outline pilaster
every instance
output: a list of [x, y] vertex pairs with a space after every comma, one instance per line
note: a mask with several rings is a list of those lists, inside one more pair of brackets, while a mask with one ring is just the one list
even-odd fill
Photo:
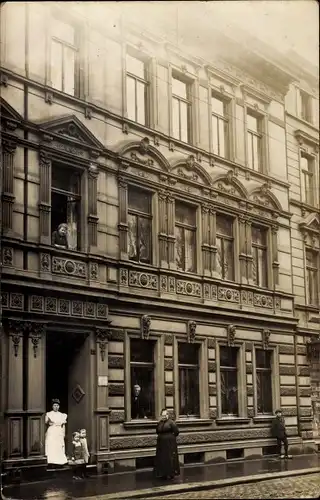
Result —
[[88, 238], [89, 252], [94, 252], [97, 246], [97, 229], [98, 225], [97, 206], [97, 181], [99, 173], [98, 169], [95, 165], [91, 165], [88, 172]]
[[158, 192], [159, 208], [159, 232], [158, 236], [159, 244], [159, 252], [160, 268], [168, 268], [169, 263], [168, 258], [168, 214], [167, 193], [163, 191]]
[[39, 240], [41, 244], [45, 244], [50, 245], [51, 243], [51, 176], [51, 161], [46, 152], [40, 151], [39, 155], [40, 177], [39, 209], [40, 223], [40, 231]]
[[175, 205], [174, 198], [170, 193], [167, 198], [168, 230], [168, 260], [170, 269], [176, 269], [175, 256]]
[[120, 177], [119, 180], [119, 237], [120, 259], [123, 260], [127, 260], [128, 256], [128, 195], [128, 187], [127, 183], [124, 179]]
[[13, 228], [13, 208], [15, 199], [14, 192], [14, 154], [16, 150], [16, 145], [14, 142], [3, 139], [2, 144], [2, 156], [3, 166], [2, 191], [1, 195], [2, 199], [2, 228], [5, 233], [10, 233]]

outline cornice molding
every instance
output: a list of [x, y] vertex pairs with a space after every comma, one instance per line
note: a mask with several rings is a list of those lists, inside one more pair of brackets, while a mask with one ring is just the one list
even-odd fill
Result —
[[313, 146], [314, 147], [319, 148], [319, 138], [314, 137], [308, 133], [300, 129], [298, 129], [294, 131], [294, 135], [295, 137], [298, 141], [300, 145], [305, 144], [309, 144]]

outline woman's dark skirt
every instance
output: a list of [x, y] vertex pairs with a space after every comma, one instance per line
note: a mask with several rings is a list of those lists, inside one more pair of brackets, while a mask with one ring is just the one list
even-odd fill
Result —
[[173, 434], [166, 433], [158, 435], [157, 442], [155, 462], [154, 472], [156, 477], [165, 478], [171, 478], [175, 476], [180, 474], [180, 470], [178, 454], [176, 438]]

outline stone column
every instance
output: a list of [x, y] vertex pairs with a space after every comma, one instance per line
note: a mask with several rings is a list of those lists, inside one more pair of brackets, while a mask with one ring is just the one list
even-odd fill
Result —
[[247, 284], [247, 252], [246, 229], [246, 219], [244, 216], [240, 216], [238, 220], [239, 228], [239, 255], [240, 271], [240, 275], [241, 283]]
[[167, 200], [167, 207], [168, 227], [167, 231], [168, 231], [167, 235], [168, 239], [168, 260], [170, 269], [176, 269], [175, 254], [175, 204], [173, 195], [168, 195]]
[[127, 183], [124, 179], [120, 177], [119, 180], [119, 237], [120, 259], [125, 261], [128, 257], [128, 187]]
[[97, 181], [99, 173], [97, 166], [92, 164], [89, 169], [88, 174], [88, 238], [89, 252], [92, 252], [97, 246], [97, 229], [98, 225], [97, 206]]
[[252, 224], [251, 220], [247, 219], [246, 222], [246, 243], [247, 265], [247, 283], [249, 284], [253, 284], [252, 264], [253, 260], [252, 253]]
[[159, 208], [159, 232], [158, 236], [159, 246], [159, 259], [161, 268], [168, 268], [169, 263], [168, 258], [168, 237], [167, 239], [168, 231], [168, 216], [167, 197], [167, 193], [163, 191], [158, 192]]
[[39, 240], [41, 244], [51, 245], [51, 161], [47, 153], [41, 150], [39, 155], [40, 159], [40, 185], [39, 202], [40, 232], [39, 230], [40, 235]]
[[211, 276], [214, 276], [216, 269], [217, 247], [216, 244], [216, 211], [212, 208], [210, 206], [209, 215], [209, 231], [210, 253], [210, 264]]
[[43, 456], [45, 452], [44, 447], [45, 431], [44, 420], [44, 416], [46, 409], [46, 375], [45, 371], [46, 355], [46, 325], [41, 323], [35, 323], [27, 322], [25, 328], [28, 334], [27, 343], [28, 341], [27, 360], [27, 420], [28, 424], [27, 431], [27, 453], [29, 457], [38, 456]]
[[108, 404], [108, 343], [111, 337], [111, 332], [109, 328], [96, 328], [96, 357], [97, 361], [96, 366], [96, 411], [95, 409], [96, 417], [96, 444], [97, 442], [96, 451], [98, 455], [101, 452], [109, 451], [109, 418], [110, 410]]
[[202, 205], [201, 209], [202, 215], [202, 247], [201, 245], [202, 253], [202, 258], [203, 274], [211, 277], [211, 263], [210, 240], [210, 225], [209, 221], [210, 215], [209, 210], [210, 210], [208, 205]]
[[271, 234], [272, 246], [272, 266], [273, 274], [272, 272], [273, 282], [273, 287], [276, 288], [279, 283], [279, 272], [278, 251], [278, 226], [272, 226]]
[[3, 164], [2, 179], [2, 228], [5, 233], [12, 231], [13, 227], [13, 207], [15, 199], [14, 192], [14, 154], [16, 149], [16, 145], [14, 142], [4, 139], [2, 142], [2, 160]]

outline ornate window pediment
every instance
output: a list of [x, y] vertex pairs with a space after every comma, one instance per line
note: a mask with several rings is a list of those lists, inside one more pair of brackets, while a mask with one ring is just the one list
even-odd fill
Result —
[[304, 237], [305, 242], [309, 243], [313, 246], [316, 242], [318, 236], [319, 238], [320, 230], [320, 219], [319, 215], [315, 213], [312, 213], [299, 223], [299, 227]]
[[238, 197], [242, 199], [247, 199], [248, 195], [247, 191], [240, 181], [235, 177], [231, 169], [226, 175], [219, 175], [213, 182], [213, 187], [222, 192], [226, 194], [230, 194], [234, 196]]
[[67, 141], [76, 147], [84, 147], [96, 152], [96, 156], [98, 156], [100, 151], [105, 148], [104, 146], [76, 116], [72, 115], [53, 119], [49, 121], [38, 123], [39, 129], [43, 132], [45, 141], [51, 143], [55, 147], [55, 140], [63, 140], [63, 142]]
[[1, 123], [4, 127], [5, 130], [9, 131], [13, 131], [17, 128], [22, 125], [23, 119], [21, 115], [8, 103], [2, 98], [0, 96], [0, 109]]
[[[165, 157], [153, 146], [150, 143], [149, 139], [146, 137], [139, 141], [125, 141], [117, 151], [119, 157], [124, 161], [127, 159], [131, 162], [135, 162], [142, 166], [144, 166], [164, 171], [165, 172], [169, 172], [170, 168], [169, 164]], [[136, 173], [134, 169], [132, 173]], [[131, 168], [129, 171], [133, 169]]]
[[187, 181], [195, 182], [204, 186], [208, 187], [212, 187], [212, 180], [210, 176], [203, 167], [196, 162], [194, 156], [190, 155], [187, 159], [182, 159], [177, 161], [172, 164], [171, 169], [171, 173]]
[[265, 209], [280, 213], [282, 212], [282, 208], [280, 203], [276, 196], [271, 192], [267, 183], [254, 189], [249, 193], [249, 201], [250, 201], [265, 208]]
[[303, 145], [309, 146], [313, 149], [314, 153], [317, 153], [319, 149], [319, 139], [314, 137], [308, 133], [299, 129], [294, 132], [294, 134], [300, 146], [305, 146]]

